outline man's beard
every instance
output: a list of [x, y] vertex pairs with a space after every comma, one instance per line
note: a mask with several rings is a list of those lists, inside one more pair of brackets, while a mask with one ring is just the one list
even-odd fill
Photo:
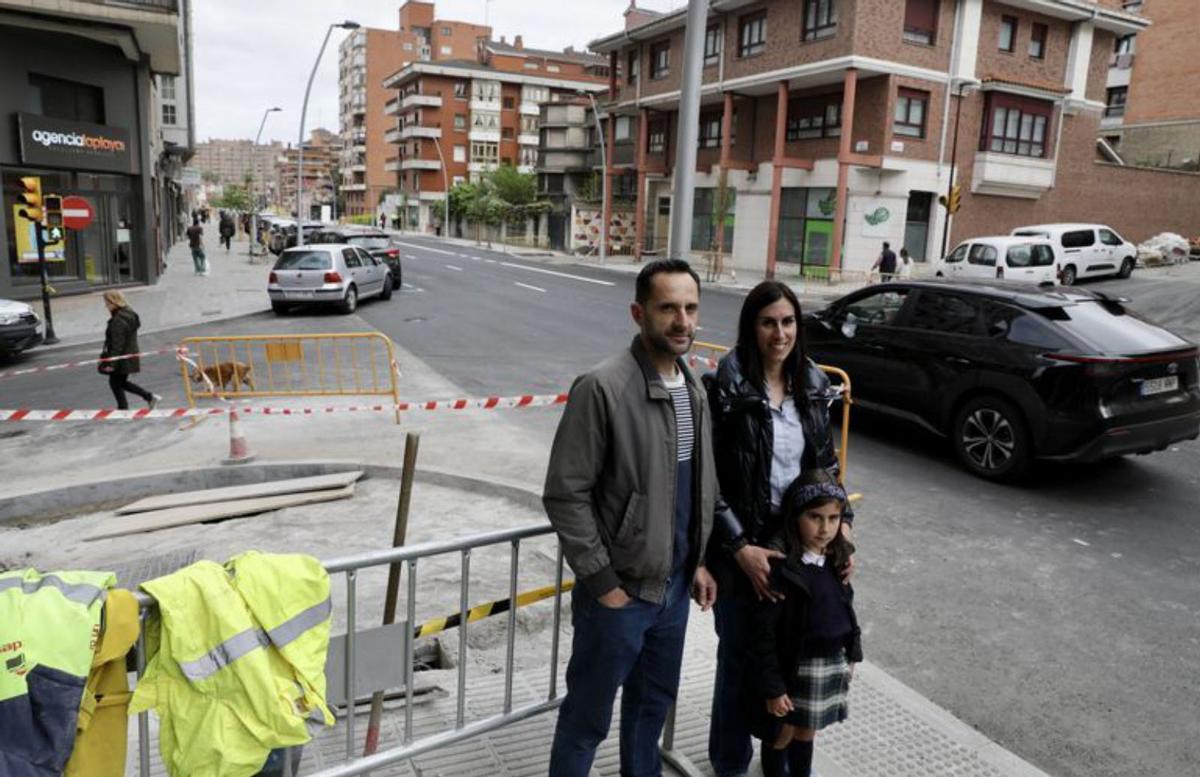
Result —
[[669, 354], [673, 356], [682, 356], [690, 351], [695, 337], [694, 332], [688, 335], [688, 341], [686, 346], [681, 351], [677, 345], [669, 339], [670, 331], [666, 332], [657, 332], [645, 330], [645, 337], [653, 348], [663, 354]]

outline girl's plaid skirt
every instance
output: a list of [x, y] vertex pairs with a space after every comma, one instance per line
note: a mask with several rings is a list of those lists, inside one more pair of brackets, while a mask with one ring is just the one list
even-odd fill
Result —
[[848, 716], [847, 697], [850, 679], [849, 665], [844, 654], [836, 656], [800, 660], [795, 677], [790, 684], [789, 694], [794, 708], [784, 719], [787, 723], [807, 729], [818, 730], [845, 720]]

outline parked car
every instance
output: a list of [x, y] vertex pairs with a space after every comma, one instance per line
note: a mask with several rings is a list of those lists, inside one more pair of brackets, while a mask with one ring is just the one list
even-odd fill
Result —
[[29, 304], [12, 300], [0, 299], [0, 357], [10, 357], [39, 344], [43, 341], [43, 336], [40, 318]]
[[1137, 248], [1108, 226], [1096, 224], [1046, 224], [1020, 227], [1011, 232], [1016, 236], [1043, 237], [1050, 240], [1055, 246], [1061, 266], [1060, 282], [1064, 285], [1073, 285], [1077, 279], [1113, 275], [1122, 278], [1128, 278], [1136, 265]]
[[[272, 227], [268, 247], [273, 254], [280, 255], [285, 249], [297, 246], [296, 229], [296, 223], [292, 221], [278, 223]], [[322, 222], [311, 221], [304, 223], [303, 227], [306, 244], [311, 242], [313, 235], [326, 227]]]
[[942, 260], [936, 274], [953, 280], [1003, 280], [1052, 285], [1057, 284], [1059, 269], [1053, 244], [1047, 238], [1000, 236], [996, 237], [982, 237], [963, 242]]
[[402, 268], [399, 248], [393, 244], [392, 237], [385, 232], [376, 229], [348, 226], [346, 227], [330, 227], [317, 232], [311, 238], [311, 243], [334, 243], [354, 245], [365, 249], [374, 256], [388, 265], [394, 290], [402, 287]]
[[353, 313], [360, 299], [376, 296], [383, 300], [390, 299], [393, 291], [387, 266], [363, 249], [355, 246], [340, 244], [324, 244], [291, 248], [283, 251], [269, 274], [268, 291], [273, 311], [281, 315], [295, 305], [336, 304], [343, 313]]
[[804, 320], [809, 354], [819, 362], [840, 367], [850, 375], [856, 404], [907, 419], [950, 439], [964, 467], [983, 478], [1017, 480], [1037, 458], [1088, 462], [1132, 453], [1145, 454], [1200, 435], [1200, 351], [1197, 346], [1129, 311], [1122, 300], [1096, 291], [994, 282], [987, 284], [929, 281], [881, 284], [845, 296]]

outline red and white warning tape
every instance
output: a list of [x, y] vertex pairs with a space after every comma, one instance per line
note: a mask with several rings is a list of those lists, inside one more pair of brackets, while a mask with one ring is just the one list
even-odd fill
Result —
[[187, 353], [187, 348], [172, 346], [159, 349], [133, 354], [84, 360], [66, 363], [0, 372], [0, 379], [38, 373], [42, 373], [103, 363], [108, 363], [137, 358], [142, 358], [171, 353], [180, 356]]
[[194, 417], [223, 416], [235, 411], [241, 415], [307, 416], [340, 413], [370, 413], [374, 412], [491, 409], [506, 409], [553, 406], [566, 403], [568, 395], [563, 393], [548, 395], [527, 395], [508, 397], [467, 398], [386, 404], [311, 407], [264, 407], [260, 406], [154, 409], [125, 410], [107, 409], [0, 409], [0, 422], [33, 421], [85, 421], [134, 420], [167, 418], [174, 419]]

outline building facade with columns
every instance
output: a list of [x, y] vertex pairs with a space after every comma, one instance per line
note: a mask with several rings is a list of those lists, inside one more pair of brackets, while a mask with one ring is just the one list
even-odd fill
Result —
[[[711, 3], [705, 34], [694, 217], [688, 248], [694, 252], [722, 251], [738, 266], [774, 272], [780, 263], [866, 272], [874, 262], [884, 240], [922, 262], [939, 258], [945, 241], [1006, 231], [1023, 223], [1065, 220], [1107, 220], [1143, 239], [1118, 199], [1087, 194], [1111, 171], [1096, 161], [1096, 137], [1103, 110], [1107, 65], [1116, 37], [1145, 30], [1149, 21], [1122, 8], [1122, 1], [1050, 0], [716, 0]], [[609, 57], [612, 74], [606, 106], [609, 178], [626, 177], [637, 194], [638, 251], [666, 248], [684, 52], [686, 9], [659, 15], [631, 5], [624, 30], [592, 42], [592, 49]], [[1114, 174], [1113, 184], [1146, 198], [1165, 187], [1138, 175]], [[962, 191], [962, 208], [948, 224], [938, 198], [950, 189], [952, 178]], [[1162, 217], [1186, 219], [1184, 196], [1171, 193]], [[1200, 192], [1200, 180], [1182, 182], [1181, 192]]]

